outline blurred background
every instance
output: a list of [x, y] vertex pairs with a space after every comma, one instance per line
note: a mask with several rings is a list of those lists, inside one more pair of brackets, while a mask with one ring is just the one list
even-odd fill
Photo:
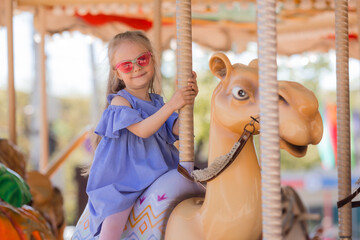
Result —
[[[282, 183], [294, 187], [299, 193], [309, 211], [321, 214], [321, 220], [329, 236], [337, 236], [337, 209], [336, 136], [336, 63], [334, 38], [335, 34], [333, 12], [324, 10], [314, 13], [299, 11], [279, 5], [279, 31], [278, 79], [300, 82], [313, 91], [318, 99], [324, 125], [324, 135], [319, 145], [310, 147], [305, 157], [296, 159], [286, 152], [281, 152]], [[134, 27], [135, 19], [129, 19], [130, 23], [116, 20], [91, 25], [90, 17], [102, 13], [82, 11], [78, 8], [70, 9], [59, 7], [46, 10], [51, 22], [62, 23], [58, 26], [48, 24], [45, 41], [47, 94], [48, 102], [49, 157], [50, 163], [87, 125], [96, 126], [104, 107], [108, 72], [107, 59], [107, 42], [115, 33], [128, 29], [143, 29], [152, 38], [151, 26]], [[195, 6], [193, 12], [194, 23], [193, 30], [193, 69], [197, 72], [200, 92], [196, 100], [194, 112], [195, 152], [196, 165], [201, 168], [207, 167], [207, 151], [211, 94], [219, 80], [212, 75], [207, 64], [212, 54], [217, 51], [225, 52], [232, 63], [238, 62], [247, 64], [257, 56], [256, 30], [253, 25], [256, 20], [255, 5], [250, 3], [240, 5], [232, 3], [208, 5], [200, 9], [200, 4]], [[13, 18], [14, 30], [14, 51], [16, 102], [16, 121], [18, 145], [26, 156], [28, 170], [39, 168], [40, 150], [40, 127], [39, 48], [40, 38], [37, 28], [37, 13], [23, 9], [16, 10]], [[86, 203], [86, 177], [81, 175], [82, 168], [90, 163], [92, 156], [91, 139], [87, 138], [69, 157], [52, 178], [53, 184], [61, 189], [64, 197], [66, 222], [69, 227], [75, 225]], [[352, 178], [353, 188], [360, 174], [360, 71], [358, 35], [356, 26], [350, 24], [349, 38], [351, 42], [349, 68], [350, 77], [351, 143]], [[176, 48], [173, 8], [165, 4], [163, 8], [163, 49], [161, 56], [162, 89], [165, 101], [170, 98], [174, 90], [176, 74]], [[8, 127], [8, 89], [7, 34], [6, 27], [2, 23], [0, 30], [0, 138], [9, 138]], [[120, 8], [115, 15], [131, 17], [146, 13], [146, 5], [141, 10], [138, 5], [127, 5], [126, 9]], [[360, 209], [353, 208], [353, 226], [360, 226]], [[360, 239], [360, 228], [353, 227], [353, 239]], [[350, 5], [350, 14], [356, 11], [351, 6], [356, 1], [349, 1]], [[295, 22], [287, 21], [295, 16], [299, 17]], [[309, 227], [315, 227], [320, 221], [314, 221]], [[356, 22], [351, 15], [349, 22]], [[90, 31], [86, 24], [94, 28]], [[210, 20], [208, 25], [203, 23]], [[238, 37], [231, 36], [238, 33]]]

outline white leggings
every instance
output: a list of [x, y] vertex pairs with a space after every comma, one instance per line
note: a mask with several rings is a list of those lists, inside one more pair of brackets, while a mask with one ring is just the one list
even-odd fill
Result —
[[106, 217], [102, 224], [99, 240], [120, 240], [122, 234], [129, 215], [131, 211], [133, 206], [131, 206], [131, 207], [121, 212]]

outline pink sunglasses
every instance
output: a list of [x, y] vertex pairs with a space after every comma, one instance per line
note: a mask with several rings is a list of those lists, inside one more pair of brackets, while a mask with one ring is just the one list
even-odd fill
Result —
[[152, 53], [150, 52], [144, 52], [146, 53], [142, 53], [137, 57], [133, 60], [126, 60], [119, 63], [115, 65], [115, 70], [119, 70], [124, 73], [128, 73], [132, 72], [135, 63], [140, 67], [144, 67], [148, 65], [152, 56]]

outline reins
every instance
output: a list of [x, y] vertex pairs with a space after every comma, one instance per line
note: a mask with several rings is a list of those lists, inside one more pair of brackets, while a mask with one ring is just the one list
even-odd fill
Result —
[[192, 181], [199, 182], [206, 182], [212, 180], [222, 173], [225, 169], [231, 165], [239, 154], [247, 142], [250, 137], [254, 134], [255, 130], [255, 125], [254, 127], [255, 122], [259, 123], [258, 118], [251, 117], [252, 120], [244, 126], [244, 130], [238, 141], [234, 144], [230, 152], [225, 155], [216, 158], [214, 162], [207, 168], [193, 171], [190, 175], [186, 169], [179, 164], [177, 169], [184, 177]]
[[[360, 192], [360, 187], [358, 187], [354, 192], [343, 199], [338, 201], [337, 203], [337, 207], [340, 208], [341, 208], [346, 205], [346, 204], [351, 203], [351, 208], [355, 208], [360, 207], [360, 201], [352, 201]], [[357, 184], [360, 184], [360, 178], [357, 182]]]

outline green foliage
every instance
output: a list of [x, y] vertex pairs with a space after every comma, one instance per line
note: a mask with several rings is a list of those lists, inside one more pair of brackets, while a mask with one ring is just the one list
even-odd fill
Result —
[[[60, 100], [61, 104], [59, 117], [53, 123], [53, 129], [58, 145], [58, 151], [64, 149], [82, 130], [87, 125], [91, 124], [90, 109], [90, 98], [62, 98]], [[64, 190], [63, 195], [66, 196], [64, 203], [66, 222], [69, 224], [74, 224], [77, 220], [77, 185], [74, 184], [75, 178], [75, 168], [80, 165], [86, 165], [90, 163], [93, 156], [85, 150], [84, 147], [80, 147], [70, 155], [63, 167], [65, 169], [64, 174]]]
[[286, 79], [279, 79], [282, 80], [286, 80], [299, 82], [312, 91], [319, 97], [322, 92], [320, 88], [320, 79], [327, 73], [331, 73], [331, 63], [328, 54], [321, 54], [305, 53], [300, 55], [295, 55], [288, 57], [281, 57], [281, 60], [284, 61], [284, 64], [279, 64], [278, 68], [278, 72], [282, 75], [287, 75]]
[[0, 117], [1, 115], [0, 122], [0, 137], [3, 138], [8, 138], [8, 112], [9, 114], [8, 107], [8, 103], [7, 94], [5, 91], [1, 90], [0, 91]]
[[214, 77], [210, 71], [205, 71], [198, 74], [198, 79], [199, 93], [195, 103], [194, 110], [194, 130], [195, 138], [196, 154], [195, 158], [198, 163], [196, 165], [202, 166], [207, 163], [208, 149], [209, 131], [210, 127], [211, 102], [212, 94], [219, 81], [216, 77]]
[[199, 74], [198, 79], [199, 93], [196, 99], [194, 109], [194, 113], [195, 133], [196, 141], [200, 141], [207, 142], [209, 135], [210, 120], [211, 106], [210, 108], [212, 94], [219, 81], [216, 77], [214, 77], [210, 71], [206, 71]]
[[[25, 154], [28, 153], [30, 146], [30, 142], [28, 136], [28, 127], [27, 122], [28, 120], [24, 110], [27, 105], [28, 105], [29, 101], [29, 94], [22, 92], [16, 92], [15, 100], [16, 102], [16, 110], [15, 114], [16, 122], [17, 144], [20, 148], [24, 150]], [[0, 122], [0, 138], [9, 139], [9, 111], [8, 92], [4, 90], [0, 90], [0, 117], [1, 115]]]
[[61, 102], [60, 115], [53, 123], [53, 130], [57, 138], [59, 146], [66, 146], [72, 138], [74, 138], [83, 128], [91, 123], [90, 112], [90, 98], [61, 98], [60, 101]]

